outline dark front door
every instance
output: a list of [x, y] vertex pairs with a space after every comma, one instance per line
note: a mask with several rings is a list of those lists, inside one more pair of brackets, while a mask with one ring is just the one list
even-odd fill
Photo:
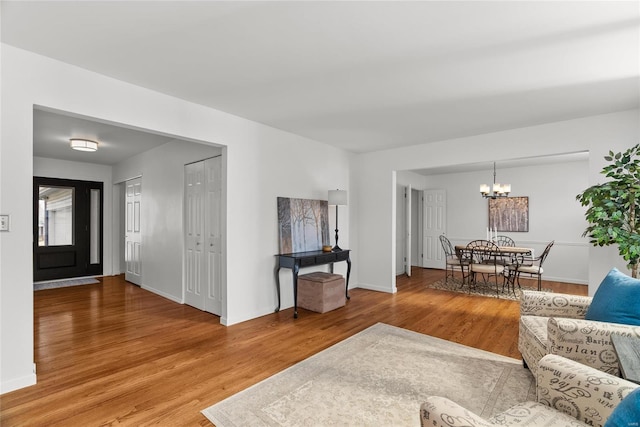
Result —
[[33, 203], [34, 207], [34, 280], [38, 281], [97, 275], [102, 274], [103, 263], [102, 244], [103, 222], [103, 183], [42, 177], [34, 177]]

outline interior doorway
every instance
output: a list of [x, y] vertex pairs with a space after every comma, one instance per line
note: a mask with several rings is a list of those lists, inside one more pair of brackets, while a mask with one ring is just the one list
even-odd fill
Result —
[[410, 277], [412, 273], [411, 267], [422, 267], [423, 249], [423, 207], [424, 192], [411, 186], [397, 185], [396, 214], [396, 275], [405, 274]]
[[33, 260], [34, 281], [42, 281], [99, 275], [103, 274], [103, 182], [98, 182], [42, 177], [34, 177], [33, 186]]

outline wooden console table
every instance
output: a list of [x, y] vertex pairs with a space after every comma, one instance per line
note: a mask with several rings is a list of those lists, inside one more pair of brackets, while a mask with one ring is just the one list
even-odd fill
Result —
[[347, 270], [345, 290], [345, 295], [347, 299], [351, 299], [348, 293], [349, 285], [349, 280], [351, 267], [350, 250], [346, 249], [333, 252], [314, 251], [275, 255], [277, 258], [275, 273], [278, 302], [275, 312], [280, 311], [281, 299], [281, 294], [279, 273], [281, 268], [288, 268], [292, 270], [293, 274], [294, 308], [294, 318], [298, 318], [297, 302], [298, 275], [301, 267], [308, 267], [320, 265], [329, 264], [331, 273], [333, 273], [333, 264], [336, 262], [346, 261], [347, 265]]

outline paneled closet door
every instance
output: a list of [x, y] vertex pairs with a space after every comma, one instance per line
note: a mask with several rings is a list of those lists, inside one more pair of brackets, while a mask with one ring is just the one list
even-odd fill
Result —
[[222, 245], [221, 238], [221, 156], [185, 165], [185, 302], [189, 305], [220, 316], [222, 307], [221, 288]]
[[140, 286], [142, 285], [142, 234], [141, 221], [142, 187], [142, 178], [137, 178], [126, 181], [125, 186], [125, 259], [126, 265], [125, 276], [125, 280]]
[[207, 263], [207, 291], [205, 299], [205, 311], [220, 315], [222, 311], [222, 297], [221, 293], [222, 271], [222, 226], [221, 222], [222, 210], [222, 171], [221, 156], [205, 160], [206, 191], [205, 228]]

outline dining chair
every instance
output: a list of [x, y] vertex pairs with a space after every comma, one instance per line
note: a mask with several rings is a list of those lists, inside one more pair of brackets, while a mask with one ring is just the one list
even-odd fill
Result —
[[513, 270], [517, 284], [521, 289], [520, 282], [520, 275], [524, 273], [532, 277], [537, 277], [538, 283], [538, 291], [541, 291], [541, 279], [543, 272], [543, 264], [547, 257], [551, 248], [555, 244], [552, 240], [545, 248], [540, 256], [535, 258], [528, 256], [520, 257], [516, 259], [516, 263], [511, 267]]
[[[498, 235], [494, 241], [499, 247], [516, 247], [515, 241], [511, 238], [507, 236], [503, 235]], [[513, 255], [507, 254], [503, 254], [499, 256], [496, 263], [501, 264], [506, 266], [514, 263]]]
[[477, 286], [477, 273], [481, 274], [486, 283], [493, 276], [495, 277], [496, 291], [497, 297], [499, 294], [498, 275], [503, 277], [503, 288], [505, 281], [504, 273], [506, 267], [498, 262], [498, 258], [500, 254], [499, 248], [494, 242], [486, 240], [475, 240], [468, 243], [466, 249], [470, 255], [469, 278], [470, 276], [469, 285]]
[[455, 271], [460, 271], [462, 274], [462, 282], [464, 285], [466, 276], [465, 273], [465, 269], [468, 270], [469, 262], [465, 257], [459, 257], [449, 239], [444, 235], [440, 235], [439, 238], [446, 258], [445, 275], [445, 282], [446, 284], [449, 276], [453, 279]]
[[499, 246], [511, 247], [515, 247], [516, 246], [515, 241], [511, 238], [507, 236], [503, 235], [497, 235], [496, 238], [495, 243]]

